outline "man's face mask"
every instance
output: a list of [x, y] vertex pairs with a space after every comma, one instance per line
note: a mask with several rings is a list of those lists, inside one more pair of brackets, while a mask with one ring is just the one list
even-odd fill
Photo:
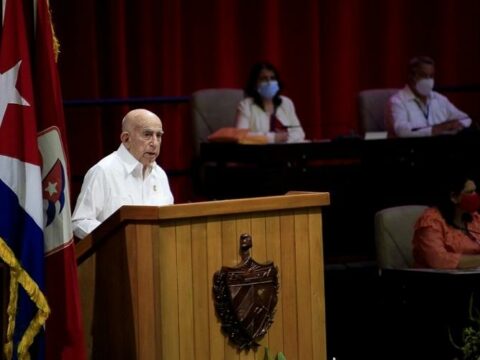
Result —
[[433, 89], [434, 85], [434, 79], [432, 78], [422, 78], [416, 82], [416, 88], [417, 92], [423, 96], [429, 96], [431, 93]]

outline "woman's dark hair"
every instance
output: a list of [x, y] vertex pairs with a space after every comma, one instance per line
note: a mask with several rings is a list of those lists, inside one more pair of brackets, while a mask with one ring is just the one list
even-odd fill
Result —
[[279, 90], [272, 100], [274, 105], [275, 109], [280, 105], [282, 101], [279, 94], [282, 91], [283, 87], [282, 81], [280, 79], [279, 72], [271, 63], [267, 62], [258, 62], [252, 66], [245, 88], [245, 94], [248, 96], [253, 98], [255, 104], [256, 104], [263, 109], [263, 103], [261, 95], [257, 92], [257, 82], [261, 71], [265, 69], [273, 72], [279, 85]]
[[439, 210], [442, 216], [447, 223], [452, 226], [456, 226], [453, 223], [455, 211], [455, 205], [450, 198], [453, 196], [459, 195], [465, 187], [465, 183], [469, 180], [473, 181], [473, 177], [463, 172], [459, 171], [460, 172], [453, 171], [451, 174], [446, 176], [445, 178], [439, 179], [441, 181], [436, 192], [435, 200], [433, 205]]

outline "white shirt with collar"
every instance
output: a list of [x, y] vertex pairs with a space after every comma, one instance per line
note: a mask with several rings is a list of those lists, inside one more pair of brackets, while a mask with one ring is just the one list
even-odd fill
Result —
[[73, 229], [75, 236], [82, 238], [91, 232], [102, 222], [123, 205], [152, 205], [156, 206], [173, 204], [173, 196], [170, 189], [166, 172], [155, 162], [143, 178], [142, 171], [143, 165], [131, 155], [122, 143], [119, 149], [101, 160], [89, 170], [85, 176], [72, 218]]
[[[255, 135], [265, 135], [270, 143], [274, 142], [275, 133], [270, 131], [270, 117], [262, 108], [257, 105], [251, 97], [247, 97], [240, 102], [237, 109], [236, 127], [243, 129], [250, 129], [250, 134]], [[291, 143], [304, 141], [305, 135], [299, 120], [296, 114], [294, 104], [288, 97], [280, 96], [282, 101], [280, 105], [276, 110], [275, 115], [280, 122], [281, 123], [288, 128], [288, 138], [287, 142]]]
[[427, 100], [427, 105], [424, 104], [417, 98], [408, 85], [400, 90], [390, 98], [386, 110], [385, 116], [387, 129], [390, 137], [419, 137], [432, 135], [432, 126], [451, 120], [459, 119], [465, 127], [469, 127], [472, 121], [467, 114], [461, 111], [457, 108], [444, 96], [437, 92], [432, 91]]

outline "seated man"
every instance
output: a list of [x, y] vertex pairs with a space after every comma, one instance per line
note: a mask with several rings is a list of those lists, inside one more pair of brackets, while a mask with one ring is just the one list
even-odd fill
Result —
[[387, 105], [386, 112], [386, 126], [388, 131], [389, 137], [413, 137], [430, 136], [446, 134], [454, 134], [471, 125], [471, 120], [468, 115], [455, 107], [445, 96], [433, 91], [434, 83], [435, 67], [433, 59], [423, 56], [411, 59], [408, 66], [408, 78], [406, 86], [391, 97]]
[[87, 172], [72, 217], [73, 229], [75, 236], [82, 238], [91, 232], [102, 222], [123, 205], [167, 205], [173, 203], [173, 198], [165, 171], [156, 162], [160, 149], [163, 132], [162, 123], [158, 116], [148, 110], [136, 109], [129, 112], [122, 121], [121, 144], [116, 151], [101, 160]]

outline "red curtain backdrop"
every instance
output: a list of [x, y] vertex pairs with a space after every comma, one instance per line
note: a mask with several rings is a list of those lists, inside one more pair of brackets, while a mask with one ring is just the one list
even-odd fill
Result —
[[[359, 132], [356, 97], [359, 90], [377, 87], [400, 87], [404, 85], [406, 63], [412, 55], [425, 54], [434, 57], [437, 63], [436, 84], [452, 86], [480, 84], [480, 2], [465, 0], [260, 0], [103, 0], [50, 0], [56, 31], [61, 44], [60, 71], [65, 100], [109, 98], [168, 96], [186, 96], [201, 88], [224, 87], [243, 88], [251, 64], [259, 60], [269, 60], [278, 67], [285, 84], [285, 94], [292, 98], [309, 139], [320, 139], [352, 134]], [[74, 196], [88, 167], [118, 147], [121, 117], [133, 106], [66, 107]], [[192, 159], [190, 104], [150, 105], [144, 106], [161, 115], [166, 132], [159, 162], [168, 171], [175, 173], [188, 170]], [[478, 119], [480, 114], [479, 93], [448, 94], [463, 109]], [[193, 200], [188, 175], [170, 177], [177, 203]]]

